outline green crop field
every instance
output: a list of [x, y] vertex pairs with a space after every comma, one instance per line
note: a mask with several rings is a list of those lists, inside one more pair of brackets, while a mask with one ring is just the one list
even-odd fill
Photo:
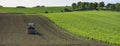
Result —
[[80, 36], [89, 37], [89, 39], [95, 39], [99, 41], [108, 42], [114, 44], [120, 44], [120, 12], [106, 11], [83, 11], [79, 12], [71, 12], [61, 13], [57, 13], [43, 14], [45, 16], [49, 18], [56, 23], [56, 24], [65, 29], [71, 33], [75, 35]]
[[46, 12], [44, 11], [48, 11], [50, 13], [56, 13], [57, 11], [57, 13], [62, 11], [63, 10], [65, 9], [63, 8], [67, 8], [71, 9], [71, 7], [67, 6], [69, 7], [64, 7], [60, 6], [62, 7], [46, 7], [34, 8], [0, 8], [0, 13], [20, 13], [31, 14], [44, 13]]

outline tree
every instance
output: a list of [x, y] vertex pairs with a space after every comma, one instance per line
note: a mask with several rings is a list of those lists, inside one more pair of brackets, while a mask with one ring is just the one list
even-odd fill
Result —
[[81, 1], [77, 3], [78, 7], [78, 9], [81, 9], [82, 7], [82, 5]]
[[89, 3], [88, 7], [90, 8], [88, 9], [94, 9], [94, 3], [90, 2], [92, 3]]
[[115, 5], [115, 9], [118, 10], [120, 10], [120, 3], [116, 3]]
[[74, 3], [72, 4], [73, 10], [76, 10], [77, 9], [77, 5], [78, 4]]
[[86, 11], [89, 7], [89, 2], [84, 2], [85, 8]]
[[94, 2], [80, 2], [82, 1], [78, 2], [76, 3], [78, 4], [74, 3], [72, 4], [73, 10], [100, 10], [98, 9], [103, 10], [116, 10], [116, 11], [120, 10], [120, 3], [113, 4], [109, 3], [105, 6], [105, 3], [103, 2], [98, 2], [100, 3]]
[[43, 4], [41, 7], [45, 7]]
[[81, 2], [81, 9], [84, 10], [85, 10], [85, 2]]
[[96, 2], [94, 2], [94, 7], [93, 5], [94, 9], [97, 9], [98, 5], [98, 3]]
[[102, 8], [106, 5], [105, 4], [104, 2], [100, 2], [98, 5], [99, 9], [104, 9]]
[[106, 7], [108, 10], [115, 10], [116, 8], [116, 4], [114, 4], [108, 3]]
[[106, 8], [110, 10], [112, 5], [113, 4], [109, 3], [106, 5]]
[[97, 9], [98, 5], [98, 3], [96, 2], [93, 3], [92, 1], [90, 4], [89, 2], [88, 8], [91, 9]]
[[115, 4], [111, 4], [113, 5], [110, 5], [110, 9], [113, 10], [115, 10]]

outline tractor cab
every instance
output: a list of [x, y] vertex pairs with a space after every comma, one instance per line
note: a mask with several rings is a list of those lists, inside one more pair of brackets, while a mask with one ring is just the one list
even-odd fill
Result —
[[29, 23], [28, 22], [27, 27], [28, 34], [35, 34], [36, 33], [35, 24], [33, 23]]

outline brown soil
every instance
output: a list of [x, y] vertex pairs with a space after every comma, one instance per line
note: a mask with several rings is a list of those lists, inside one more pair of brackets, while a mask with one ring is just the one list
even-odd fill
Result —
[[[79, 37], [74, 36], [67, 32], [63, 29], [55, 25], [52, 21], [47, 18], [43, 16], [31, 15], [33, 16], [26, 16], [22, 14], [10, 14], [0, 13], [0, 46], [110, 46], [109, 44], [100, 42], [93, 40], [88, 40], [87, 38]], [[36, 31], [40, 34], [28, 34], [26, 27], [27, 23], [29, 23], [30, 22], [35, 23], [36, 29]]]

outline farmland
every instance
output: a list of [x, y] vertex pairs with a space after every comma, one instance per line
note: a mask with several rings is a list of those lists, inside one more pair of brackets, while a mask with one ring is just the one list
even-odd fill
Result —
[[[94, 40], [90, 40], [82, 37], [78, 37], [70, 34], [70, 33], [67, 32], [63, 29], [54, 24], [52, 21], [45, 17], [44, 16], [32, 15], [27, 16], [23, 14], [14, 14], [4, 13], [0, 13], [0, 46], [110, 46], [109, 44], [100, 42]], [[34, 22], [36, 26], [34, 27], [36, 27], [36, 31], [40, 33], [40, 34], [33, 35], [27, 34], [27, 30], [26, 27], [27, 23], [29, 23], [30, 22]]]
[[45, 13], [45, 11], [48, 11], [50, 13], [56, 13], [57, 11], [57, 13], [62, 11], [64, 8], [68, 8], [71, 9], [71, 7], [66, 7], [60, 6], [62, 7], [46, 7], [34, 8], [11, 8], [13, 7], [0, 8], [0, 12], [3, 13], [20, 13], [33, 14], [41, 13]]
[[13, 0], [9, 1], [5, 0], [0, 2], [0, 46], [120, 46], [120, 1], [116, 0], [115, 1], [99, 0], [62, 0], [64, 1], [58, 0], [21, 0]]
[[79, 36], [88, 37], [90, 39], [94, 39], [96, 40], [105, 42], [113, 44], [120, 44], [120, 36], [119, 38], [120, 34], [120, 12], [106, 11], [82, 11], [80, 12], [73, 12], [61, 13], [57, 13], [43, 14], [45, 16], [49, 18], [56, 23], [56, 24], [65, 29], [69, 32], [75, 35]]
[[[89, 46], [108, 46], [113, 44], [117, 44], [119, 46], [118, 44], [120, 44], [120, 28], [120, 21], [119, 23], [120, 17], [120, 12], [110, 11], [83, 11], [65, 12], [61, 12], [65, 7], [44, 7], [39, 8], [0, 8], [0, 18], [1, 26], [0, 24], [1, 29], [0, 34], [2, 36], [0, 36], [2, 40], [0, 40], [1, 41], [3, 41], [0, 45], [9, 45], [14, 46], [13, 42], [16, 45], [27, 46], [25, 45], [30, 46], [28, 45], [34, 46], [39, 45], [43, 46], [52, 45], [50, 46], [56, 45], [60, 45], [66, 46], [73, 45], [80, 46], [78, 45]], [[30, 36], [26, 34], [26, 29], [25, 25], [30, 22], [35, 22], [37, 26], [36, 27], [38, 32], [42, 33], [44, 35], [42, 36]], [[24, 13], [22, 14], [7, 14], [9, 13]], [[50, 13], [45, 14], [45, 11], [47, 11]], [[14, 41], [10, 43], [11, 40], [9, 40], [12, 39]], [[8, 35], [9, 37], [10, 39], [8, 39]], [[3, 14], [4, 13], [6, 14]], [[31, 39], [28, 39], [29, 38]], [[34, 40], [35, 39], [37, 40]], [[32, 43], [33, 42], [35, 43]]]

